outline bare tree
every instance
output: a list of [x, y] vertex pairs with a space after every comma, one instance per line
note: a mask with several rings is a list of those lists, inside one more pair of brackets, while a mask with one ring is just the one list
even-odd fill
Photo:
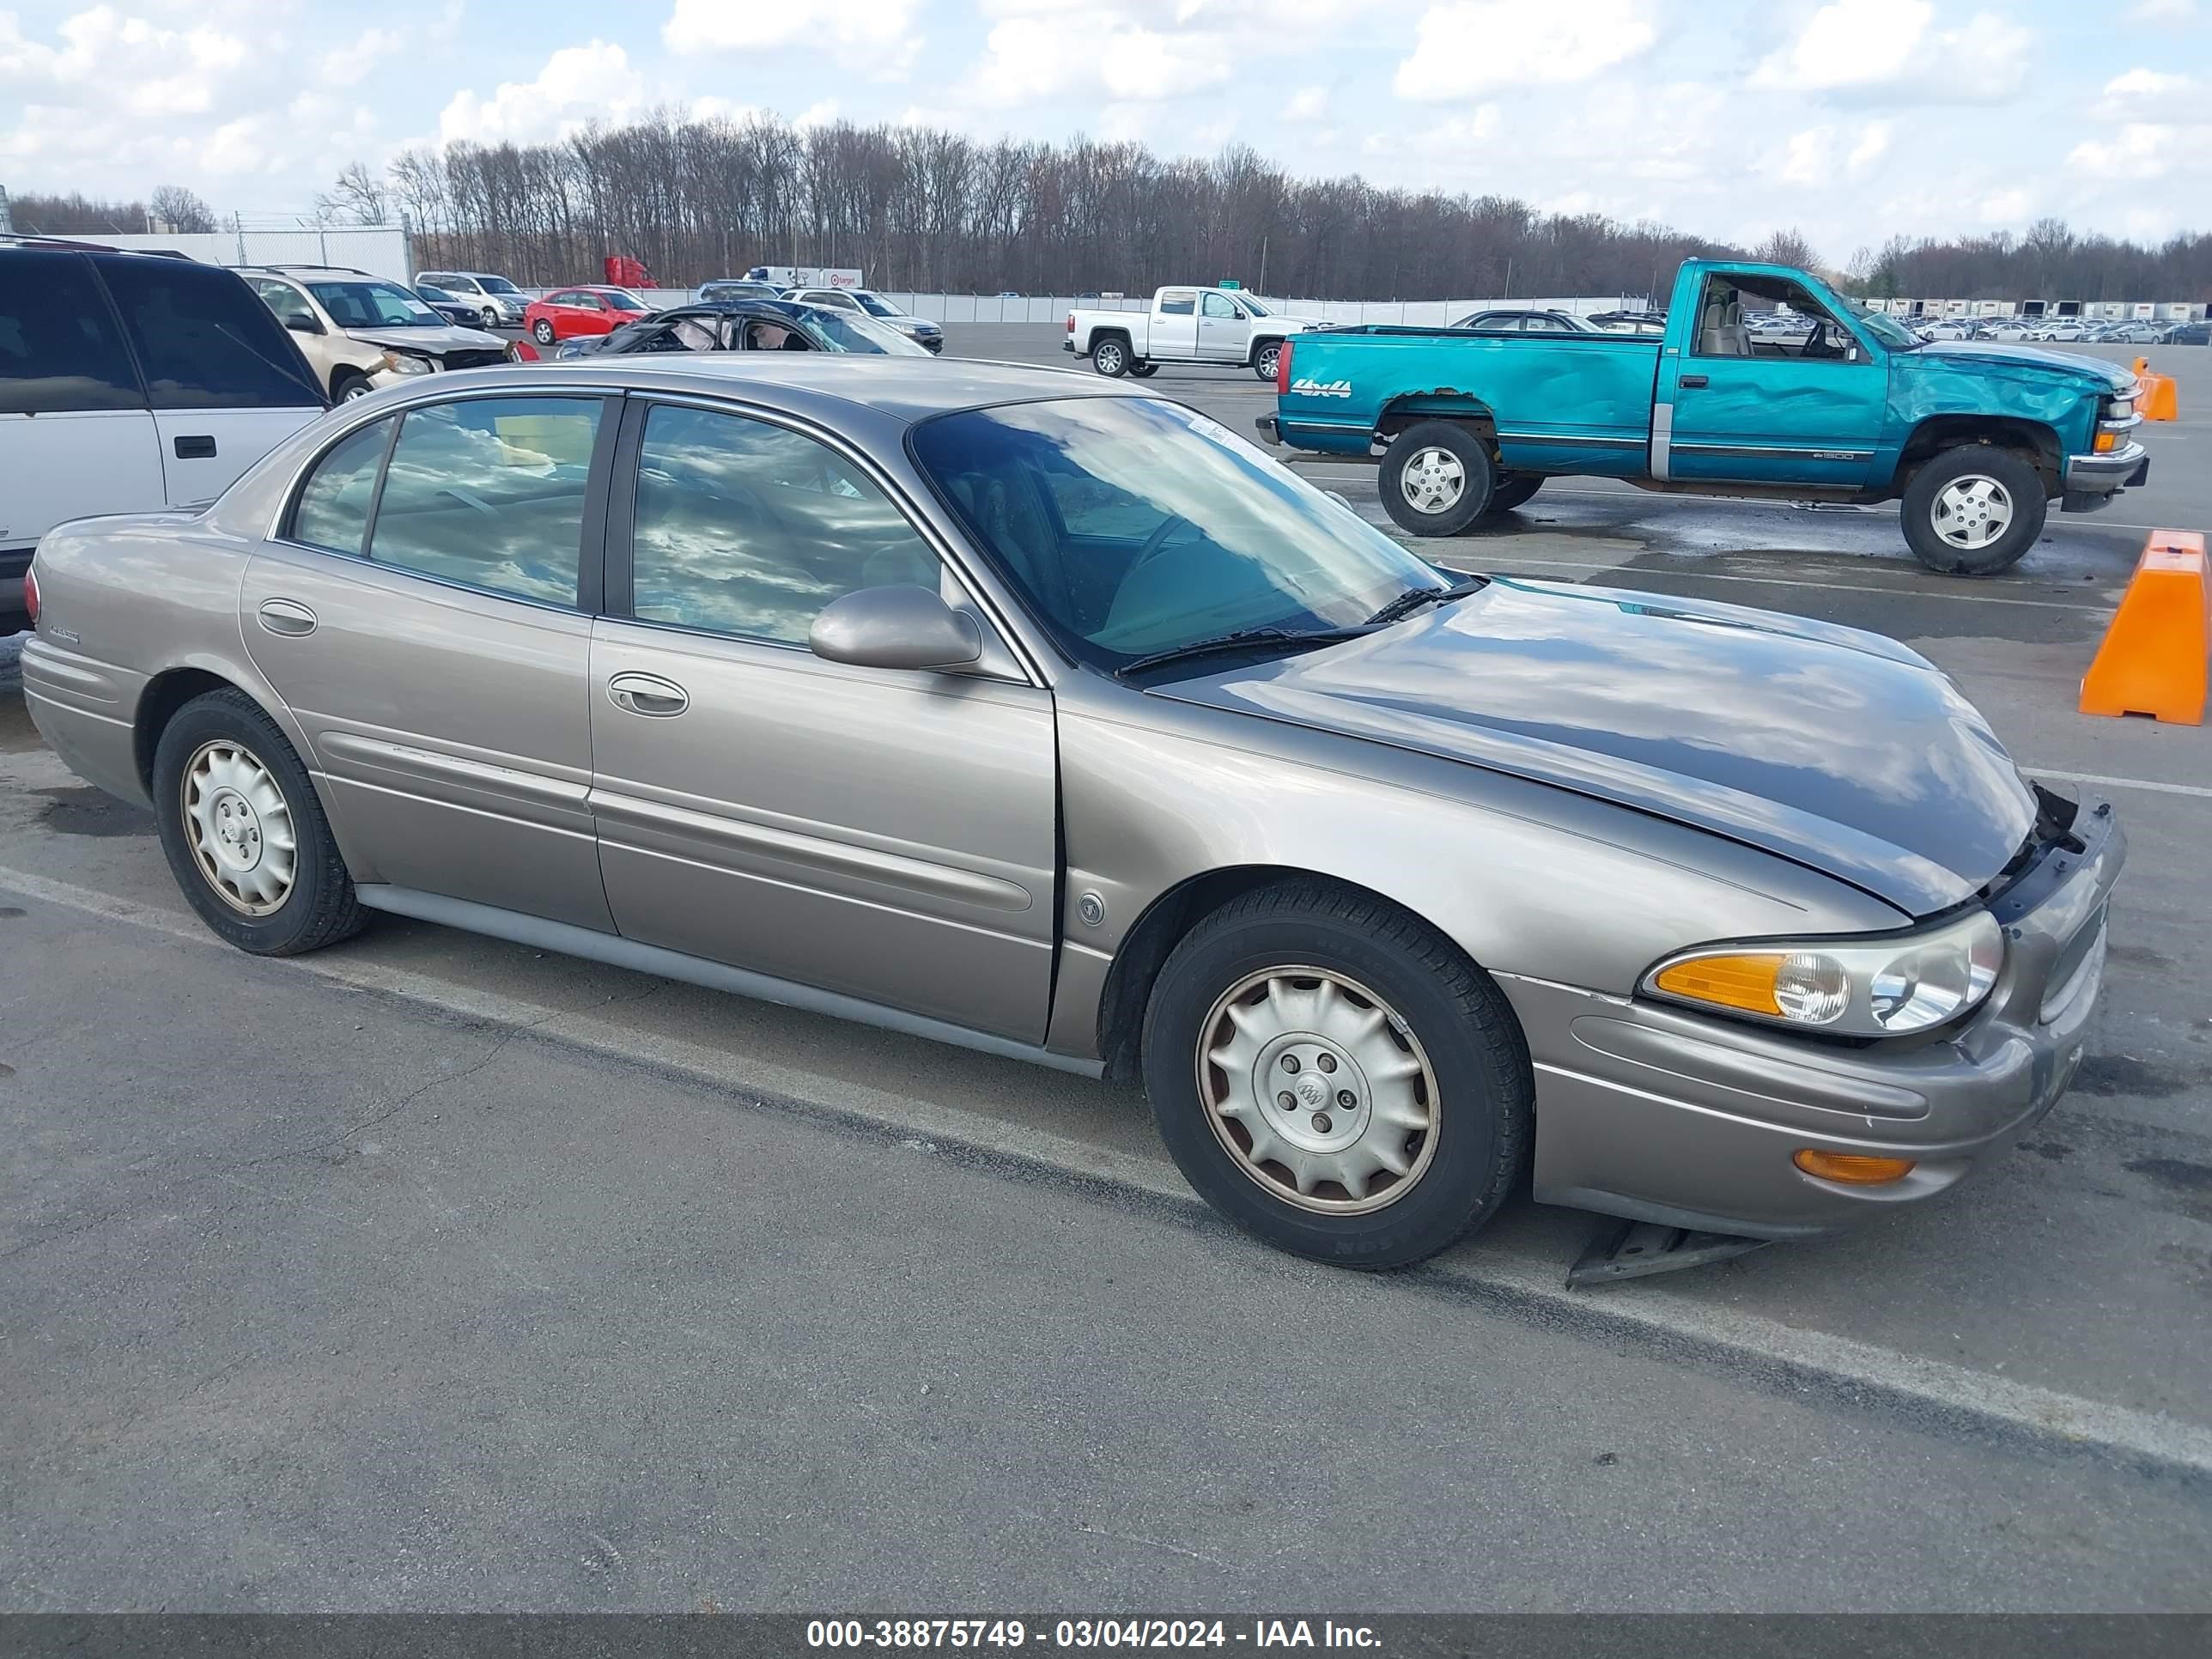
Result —
[[209, 234], [217, 229], [216, 216], [204, 200], [190, 190], [175, 185], [163, 185], [154, 190], [147, 210], [151, 219], [175, 232], [187, 234]]
[[1807, 238], [1795, 228], [1774, 231], [1755, 249], [1754, 257], [1763, 262], [1812, 269], [1820, 264], [1819, 255]]
[[399, 180], [380, 177], [357, 160], [341, 171], [329, 192], [317, 196], [314, 205], [320, 218], [330, 221], [380, 226], [392, 223], [390, 210], [392, 193]]

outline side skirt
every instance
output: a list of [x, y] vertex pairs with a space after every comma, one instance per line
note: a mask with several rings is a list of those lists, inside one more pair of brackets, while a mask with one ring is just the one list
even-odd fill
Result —
[[362, 884], [356, 890], [364, 907], [795, 1008], [1095, 1079], [1103, 1074], [1103, 1060], [1055, 1054], [1042, 1048], [841, 994], [789, 981], [622, 937], [459, 899], [384, 884]]

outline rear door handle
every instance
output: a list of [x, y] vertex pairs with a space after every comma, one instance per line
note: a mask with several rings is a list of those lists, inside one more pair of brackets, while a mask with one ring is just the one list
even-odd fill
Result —
[[1679, 377], [1678, 386], [1682, 388], [1698, 388], [1706, 387], [1709, 384], [1709, 377], [1705, 374], [1683, 374]]
[[274, 598], [264, 601], [258, 606], [257, 615], [260, 626], [270, 634], [286, 636], [303, 636], [313, 633], [319, 623], [315, 613], [305, 605], [289, 599]]
[[210, 459], [217, 456], [216, 441], [212, 434], [176, 435], [173, 441], [173, 453], [177, 459]]
[[688, 694], [680, 685], [655, 675], [627, 671], [612, 676], [608, 682], [609, 701], [624, 711], [648, 717], [665, 718], [678, 715], [688, 708]]

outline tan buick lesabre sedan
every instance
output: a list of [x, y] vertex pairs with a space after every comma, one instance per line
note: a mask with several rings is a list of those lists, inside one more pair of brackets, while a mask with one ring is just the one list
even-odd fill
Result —
[[1821, 1235], [1939, 1194], [2048, 1110], [2069, 1080], [2099, 989], [2107, 899], [2124, 856], [2114, 812], [2030, 787], [1951, 682], [1909, 649], [1863, 632], [1718, 605], [1439, 572], [1202, 415], [1144, 392], [1047, 369], [816, 355], [591, 362], [447, 375], [349, 404], [282, 446], [207, 511], [79, 521], [43, 542], [23, 680], [39, 729], [85, 779], [155, 809], [175, 878], [212, 930], [246, 951], [281, 955], [331, 944], [387, 910], [1085, 1073], [1142, 1080], [1168, 1148], [1201, 1194], [1276, 1245], [1352, 1267], [1413, 1261], [1486, 1219], [1526, 1170], [1536, 1198], [1679, 1230], [1761, 1240]]

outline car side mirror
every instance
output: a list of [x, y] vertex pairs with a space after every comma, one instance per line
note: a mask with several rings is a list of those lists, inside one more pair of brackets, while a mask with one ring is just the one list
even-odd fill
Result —
[[810, 629], [809, 644], [814, 653], [828, 660], [868, 667], [908, 670], [951, 669], [977, 664], [982, 654], [982, 636], [974, 619], [954, 610], [933, 589], [913, 585], [895, 585], [860, 589], [836, 599], [818, 614]]
[[325, 331], [321, 325], [309, 313], [294, 312], [285, 315], [283, 320], [284, 327], [290, 331], [305, 334], [319, 335]]

